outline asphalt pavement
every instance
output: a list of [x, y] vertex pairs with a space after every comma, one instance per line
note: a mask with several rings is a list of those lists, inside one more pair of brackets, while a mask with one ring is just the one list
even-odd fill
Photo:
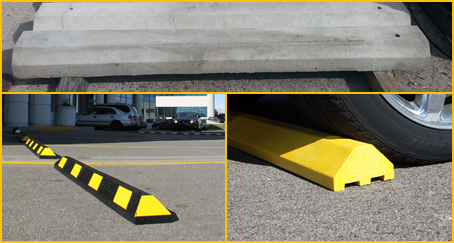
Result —
[[[361, 72], [320, 72], [318, 73], [269, 73], [235, 74], [183, 75], [164, 75], [112, 77], [85, 78], [89, 85], [87, 92], [196, 92], [367, 92], [371, 90]], [[423, 30], [427, 33], [433, 42], [431, 46], [431, 65], [425, 69], [419, 70], [393, 71], [399, 86], [406, 92], [452, 92], [452, 63], [451, 58], [443, 54], [435, 46], [447, 52], [451, 52], [451, 43], [433, 23], [419, 6], [414, 5], [415, 15], [419, 21]], [[23, 2], [2, 2], [2, 72], [11, 74], [11, 65], [12, 51], [15, 44], [23, 31], [32, 31], [35, 14], [41, 3]], [[17, 79], [11, 87], [7, 82], [3, 80], [3, 91], [20, 92], [55, 92], [60, 79], [27, 79], [23, 80]]]
[[[335, 192], [265, 161], [228, 146], [227, 153], [227, 240], [236, 241], [349, 241], [421, 241], [452, 241], [452, 162], [421, 166], [412, 166], [395, 164], [395, 178], [387, 181], [373, 179], [371, 184], [359, 187], [355, 184], [347, 184], [345, 190]], [[241, 111], [292, 124], [310, 128], [309, 122], [299, 115], [287, 95], [267, 95], [248, 105], [244, 105]]]
[[377, 180], [366, 186], [348, 185], [345, 190], [337, 192], [332, 191], [262, 160], [228, 146], [227, 215], [227, 232], [229, 241], [361, 241], [452, 241], [452, 163], [445, 163], [427, 166], [402, 168], [395, 168], [395, 178], [388, 181]]
[[10, 130], [3, 130], [2, 142], [2, 241], [31, 240], [71, 240], [75, 241], [126, 240], [130, 241], [183, 240], [216, 241], [225, 239], [225, 136], [215, 136], [136, 133], [125, 131], [46, 131], [32, 130], [24, 131], [27, 135], [45, 144], [58, 154], [72, 157], [118, 179], [153, 195], [167, 208], [176, 213], [178, 221], [162, 224], [135, 225], [121, 216], [52, 167], [56, 159], [39, 159], [21, 143]]

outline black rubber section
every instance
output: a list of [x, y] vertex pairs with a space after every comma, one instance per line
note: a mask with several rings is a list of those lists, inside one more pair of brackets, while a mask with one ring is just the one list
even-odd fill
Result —
[[307, 119], [312, 121], [316, 127], [325, 132], [338, 135], [373, 144], [378, 149], [392, 162], [420, 165], [451, 161], [452, 157], [452, 130], [441, 130], [429, 128], [416, 123], [403, 116], [387, 103], [381, 95], [375, 94], [370, 95], [358, 94], [338, 95], [289, 95], [296, 107]]

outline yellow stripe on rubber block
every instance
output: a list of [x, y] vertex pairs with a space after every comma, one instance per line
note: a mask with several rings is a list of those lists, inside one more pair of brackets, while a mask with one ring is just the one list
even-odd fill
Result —
[[372, 145], [350, 139], [343, 138], [296, 126], [228, 110], [229, 117], [228, 124], [229, 133], [227, 137], [227, 144], [262, 159], [335, 191], [345, 190], [345, 184], [355, 183], [361, 186], [371, 183], [371, 178], [379, 178], [383, 180], [394, 179], [394, 173], [393, 164]]
[[21, 132], [17, 134], [17, 138], [20, 140], [18, 141], [25, 142], [29, 139], [29, 136], [28, 136], [22, 132]]
[[25, 145], [28, 149], [34, 153], [35, 155], [41, 159], [57, 159], [61, 157], [53, 152], [52, 150], [43, 144], [36, 140], [30, 138], [26, 141]]
[[181, 135], [210, 135], [223, 136], [226, 134], [222, 133], [205, 133], [207, 132], [201, 133], [185, 133], [169, 132], [149, 132], [137, 131], [134, 133], [141, 133], [158, 134], [164, 134]]
[[125, 218], [135, 224], [166, 223], [176, 221], [177, 217], [175, 213], [170, 211], [161, 204], [154, 196], [121, 181], [95, 169], [71, 157], [61, 157], [61, 159], [54, 164], [54, 168], [83, 188]]

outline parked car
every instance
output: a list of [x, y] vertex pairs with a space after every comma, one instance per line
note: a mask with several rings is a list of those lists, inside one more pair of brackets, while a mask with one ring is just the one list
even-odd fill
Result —
[[207, 130], [211, 127], [210, 126], [204, 118], [202, 121], [202, 130]]
[[110, 127], [116, 131], [121, 130], [124, 128], [134, 128], [137, 126], [144, 126], [139, 124], [138, 113], [136, 109], [133, 105], [123, 104], [103, 104], [99, 105], [96, 105], [89, 108], [85, 111], [76, 115], [76, 126], [93, 126], [96, 128]]
[[202, 121], [201, 116], [200, 116], [195, 112], [181, 112], [172, 118], [172, 131], [177, 130], [184, 130], [188, 129], [190, 130], [201, 131], [202, 129]]
[[144, 120], [144, 116], [139, 116], [137, 120], [137, 122], [135, 126], [134, 125], [133, 129], [136, 130], [142, 129], [147, 127], [148, 125], [145, 119]]
[[166, 120], [161, 121], [160, 123], [156, 123], [152, 124], [152, 128], [158, 130], [170, 130], [172, 129], [172, 125], [171, 121], [173, 120], [164, 119]]
[[167, 120], [166, 117], [156, 117], [154, 121], [154, 123], [161, 123]]
[[220, 123], [221, 121], [219, 118], [215, 117], [209, 117], [208, 120], [215, 122]]

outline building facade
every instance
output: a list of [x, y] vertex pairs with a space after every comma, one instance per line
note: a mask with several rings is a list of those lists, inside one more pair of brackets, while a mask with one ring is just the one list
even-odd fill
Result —
[[194, 111], [204, 118], [210, 117], [214, 116], [214, 94], [168, 94], [164, 95], [154, 94], [4, 94], [2, 108], [3, 126], [40, 126], [63, 125], [75, 125], [75, 114], [85, 111], [92, 105], [110, 103], [124, 103], [134, 105], [139, 113], [149, 122], [153, 121], [157, 117], [171, 117], [182, 111]]

